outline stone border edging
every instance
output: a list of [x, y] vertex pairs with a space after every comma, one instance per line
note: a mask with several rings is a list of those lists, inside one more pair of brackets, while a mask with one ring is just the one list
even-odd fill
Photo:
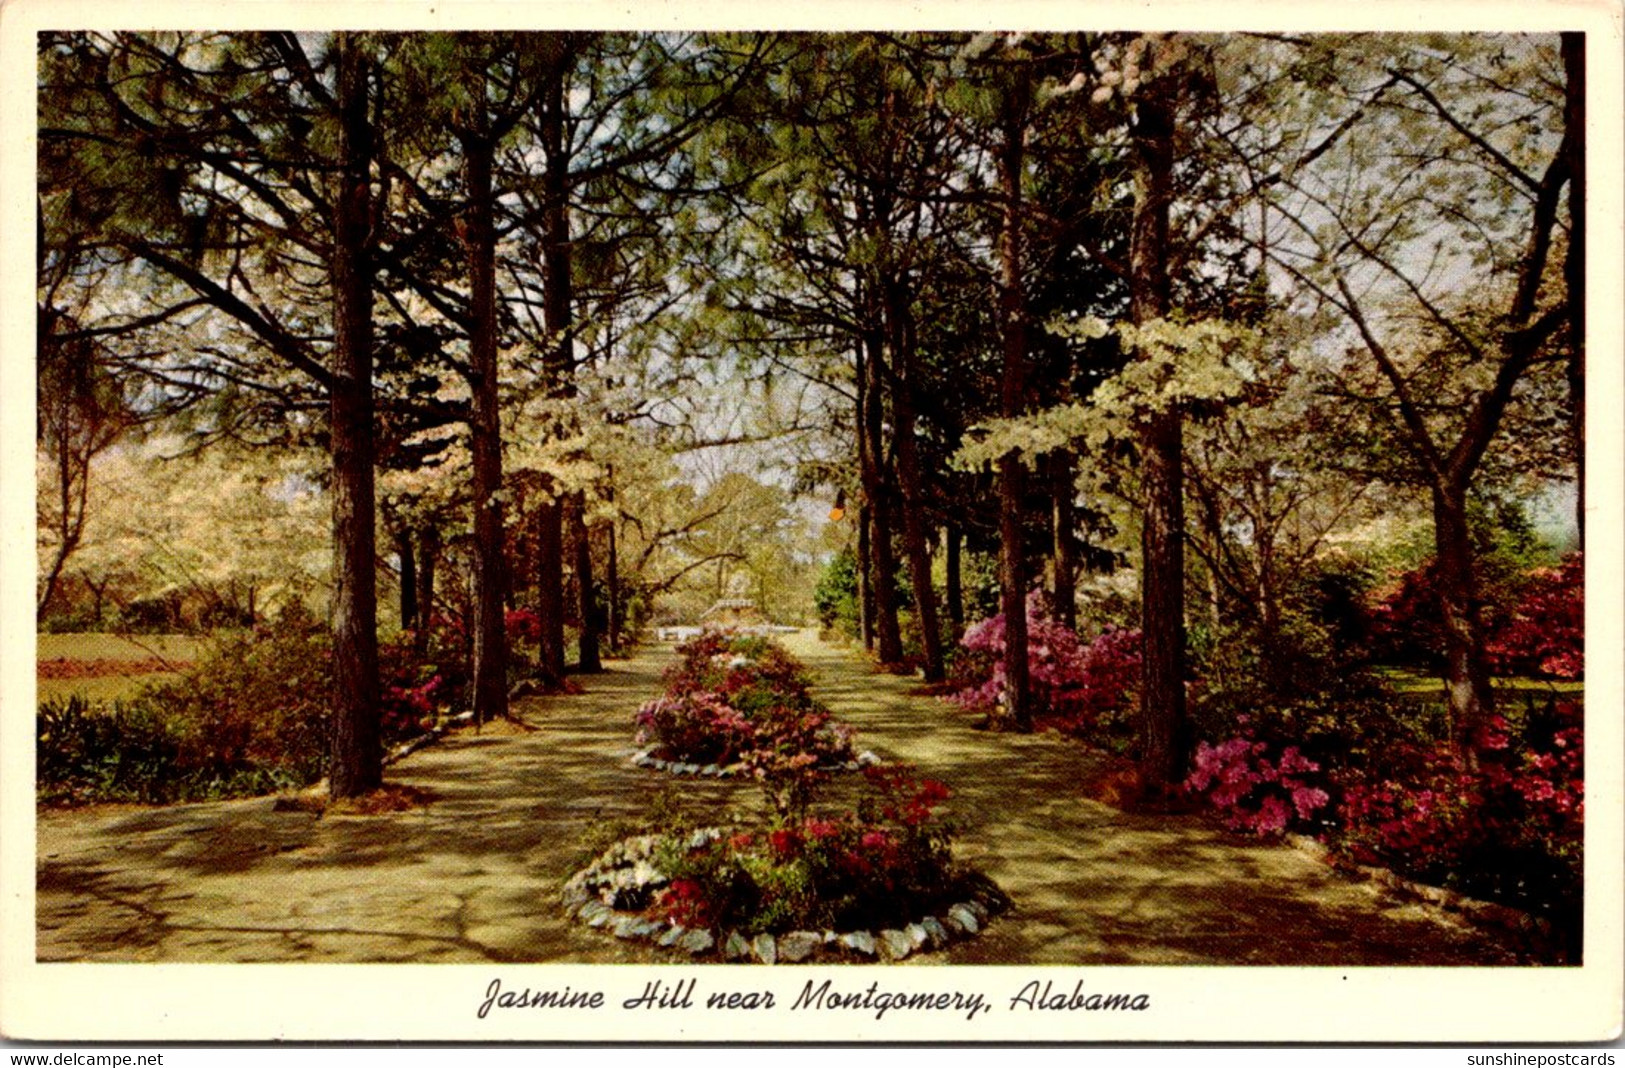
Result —
[[474, 718], [472, 710], [449, 718], [398, 746], [383, 757], [383, 765], [388, 766], [436, 741], [455, 727], [466, 725], [473, 722]]
[[[680, 925], [619, 911], [615, 906], [624, 893], [641, 892], [664, 883], [665, 878], [651, 863], [658, 835], [644, 835], [622, 840], [567, 880], [560, 894], [567, 915], [593, 929], [604, 930], [621, 940], [649, 942], [658, 948], [683, 950], [692, 957], [719, 956], [727, 962], [792, 963], [809, 962], [820, 956], [856, 957], [888, 962], [901, 960], [915, 953], [933, 951], [978, 935], [998, 907], [974, 898], [948, 906], [942, 917], [926, 916], [899, 929], [841, 932], [800, 930], [778, 935], [763, 932], [750, 939], [735, 930], [686, 929]], [[713, 826], [692, 832], [689, 841], [693, 849], [717, 840], [726, 832]]]
[[1295, 848], [1337, 869], [1351, 873], [1415, 900], [1433, 904], [1472, 920], [1518, 934], [1550, 938], [1553, 932], [1549, 921], [1507, 905], [1470, 897], [1457, 891], [1412, 880], [1386, 868], [1361, 864], [1338, 857], [1324, 842], [1306, 835], [1288, 835], [1287, 839]]
[[[654, 756], [655, 748], [647, 748], [635, 752], [629, 759], [633, 765], [678, 775], [687, 775], [711, 778], [724, 778], [743, 777], [746, 773], [742, 763], [723, 765], [712, 763], [702, 765], [692, 762], [670, 761]], [[836, 765], [821, 766], [820, 771], [855, 771], [868, 766], [879, 765], [884, 762], [871, 751], [865, 750], [853, 760]]]

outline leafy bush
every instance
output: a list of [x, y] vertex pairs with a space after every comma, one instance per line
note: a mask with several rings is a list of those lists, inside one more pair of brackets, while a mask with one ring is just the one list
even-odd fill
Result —
[[542, 618], [535, 610], [525, 608], [507, 610], [504, 617], [505, 629], [510, 642], [535, 645], [540, 642], [542, 634]]
[[821, 626], [826, 630], [836, 631], [850, 638], [858, 636], [860, 629], [859, 587], [856, 556], [850, 548], [844, 548], [828, 562], [820, 576], [814, 592], [814, 604]]
[[1371, 609], [1373, 653], [1382, 662], [1412, 667], [1431, 672], [1442, 670], [1444, 663], [1445, 637], [1436, 562], [1431, 559], [1419, 567], [1405, 573], [1371, 593], [1374, 600]]
[[851, 731], [832, 722], [827, 711], [812, 698], [807, 670], [779, 644], [760, 636], [709, 629], [677, 648], [681, 659], [665, 673], [666, 689], [662, 696], [645, 704], [635, 716], [640, 744], [655, 743], [664, 759], [703, 764], [741, 764], [766, 787], [776, 809], [787, 811], [800, 807], [815, 781], [827, 768], [852, 760]]
[[[1556, 568], [1538, 567], [1516, 572], [1492, 569], [1481, 590], [1486, 652], [1495, 673], [1567, 679], [1583, 678], [1584, 568], [1582, 556], [1573, 553]], [[1381, 660], [1437, 672], [1443, 669], [1444, 634], [1435, 562], [1431, 560], [1374, 593], [1376, 602], [1371, 610], [1374, 653]]]
[[810, 693], [811, 679], [804, 667], [779, 645], [762, 636], [708, 628], [676, 649], [681, 659], [664, 673], [667, 695], [702, 691], [715, 693], [747, 717], [767, 706], [781, 704], [810, 708], [813, 702]]
[[435, 626], [426, 634], [421, 651], [415, 645], [414, 634], [403, 631], [379, 645], [379, 664], [381, 699], [381, 729], [386, 740], [400, 740], [431, 727], [437, 719], [463, 700], [470, 679], [467, 655], [459, 634], [448, 626]]
[[169, 799], [167, 784], [174, 782], [181, 741], [165, 722], [146, 704], [120, 703], [109, 708], [95, 708], [77, 694], [44, 702], [39, 706], [36, 727], [38, 800], [49, 805], [108, 801], [161, 802]]
[[[1074, 632], [1048, 616], [1036, 595], [1027, 601], [1028, 667], [1035, 707], [1035, 720], [1041, 724], [1098, 742], [1122, 740], [1140, 674], [1140, 632], [1107, 629], [1085, 647]], [[945, 698], [966, 710], [998, 717], [1004, 690], [1005, 619], [1002, 613], [970, 626], [961, 641], [961, 652], [952, 660], [957, 691]]]
[[1402, 699], [1371, 667], [1365, 649], [1339, 640], [1341, 624], [1297, 601], [1270, 630], [1257, 621], [1219, 629], [1204, 657], [1194, 664], [1198, 675], [1189, 688], [1193, 736], [1212, 742], [1243, 735], [1268, 744], [1277, 752], [1294, 745], [1309, 759], [1330, 768], [1379, 766], [1395, 749], [1429, 745], [1448, 734], [1442, 711]]
[[952, 829], [935, 818], [936, 808], [950, 796], [946, 785], [917, 778], [909, 768], [866, 769], [869, 793], [854, 811], [777, 821], [763, 832], [742, 831], [696, 847], [685, 835], [666, 836], [657, 852], [657, 864], [671, 881], [653, 908], [660, 917], [685, 926], [736, 929], [748, 935], [764, 932], [876, 929], [899, 927], [967, 896], [966, 875], [952, 862]]
[[713, 691], [690, 689], [664, 695], [643, 705], [635, 717], [640, 745], [657, 740], [662, 754], [671, 759], [704, 764], [733, 762], [749, 747], [755, 735], [750, 721]]
[[805, 709], [775, 704], [764, 709], [750, 723], [752, 735], [742, 755], [743, 766], [762, 786], [775, 813], [782, 818], [803, 814], [817, 786], [823, 782], [831, 769], [852, 760], [851, 728], [834, 722], [823, 707]]
[[1526, 718], [1521, 730], [1497, 716], [1476, 769], [1465, 765], [1448, 745], [1399, 755], [1396, 775], [1352, 775], [1344, 785], [1335, 843], [1345, 856], [1363, 863], [1380, 863], [1410, 876], [1502, 902], [1548, 917], [1561, 930], [1577, 938], [1583, 882], [1584, 764], [1582, 714], [1574, 703], [1553, 701], [1544, 714]]
[[1184, 784], [1187, 791], [1204, 798], [1223, 813], [1229, 827], [1262, 836], [1279, 835], [1291, 827], [1308, 827], [1330, 800], [1330, 795], [1317, 784], [1320, 765], [1304, 757], [1296, 746], [1288, 746], [1275, 754], [1269, 744], [1242, 735], [1215, 746], [1200, 742], [1195, 755], [1195, 768]]
[[1080, 697], [1080, 714], [1071, 723], [1062, 725], [1064, 731], [1091, 737], [1097, 741], [1121, 742], [1131, 734], [1133, 713], [1137, 705], [1142, 666], [1142, 636], [1139, 630], [1107, 628], [1083, 648], [1082, 672], [1084, 683]]
[[[37, 718], [38, 787], [41, 800], [52, 804], [118, 800], [158, 803], [263, 793], [315, 783], [326, 771], [332, 686], [331, 640], [326, 625], [295, 600], [274, 619], [253, 629], [219, 636], [206, 655], [175, 679], [147, 689], [133, 699], [99, 707], [75, 700], [42, 703]], [[381, 724], [386, 744], [416, 734], [437, 712], [445, 680], [432, 667], [414, 659], [405, 640], [381, 648], [382, 697]]]
[[[1546, 916], [1571, 939], [1578, 932], [1583, 775], [1578, 707], [1555, 701], [1543, 710], [1532, 705], [1513, 722], [1501, 718], [1480, 742], [1478, 768], [1468, 768], [1452, 745], [1441, 707], [1396, 696], [1369, 668], [1360, 649], [1346, 647], [1316, 620], [1294, 612], [1268, 637], [1253, 625], [1220, 633], [1193, 689], [1193, 721], [1198, 737], [1229, 740], [1199, 744], [1187, 789], [1208, 799], [1234, 829], [1265, 834], [1297, 829], [1319, 834], [1341, 856]], [[1530, 621], [1579, 586], [1578, 575], [1553, 575], [1547, 588], [1529, 588]], [[1551, 624], [1552, 646], [1532, 639], [1522, 646], [1526, 657], [1563, 655], [1562, 626]], [[1558, 606], [1543, 618], [1562, 620], [1565, 610]]]
[[255, 792], [316, 781], [324, 771], [332, 688], [331, 644], [326, 626], [297, 601], [292, 601], [274, 619], [251, 630], [223, 635], [193, 668], [174, 681], [154, 687], [138, 700], [150, 703], [183, 740], [184, 761], [191, 780], [216, 778], [223, 793]]
[[[1542, 562], [1542, 551], [1531, 524], [1518, 506], [1493, 500], [1473, 500], [1469, 506], [1469, 525], [1472, 542], [1483, 633], [1495, 636], [1507, 627], [1530, 579]], [[1369, 593], [1373, 655], [1380, 662], [1408, 666], [1435, 673], [1442, 671], [1445, 645], [1437, 560], [1430, 557], [1418, 566], [1396, 576]]]
[[1517, 605], [1490, 638], [1486, 647], [1492, 669], [1501, 674], [1543, 676], [1562, 679], [1578, 679], [1584, 676], [1584, 560], [1578, 552], [1567, 557], [1558, 568], [1537, 569], [1529, 573]]

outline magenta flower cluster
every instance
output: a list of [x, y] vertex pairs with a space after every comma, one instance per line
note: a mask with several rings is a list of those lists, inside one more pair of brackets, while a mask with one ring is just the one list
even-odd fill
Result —
[[635, 717], [639, 744], [654, 744], [663, 759], [688, 763], [725, 765], [739, 764], [766, 788], [776, 807], [787, 811], [803, 805], [806, 792], [827, 769], [853, 760], [850, 728], [834, 722], [826, 709], [811, 697], [806, 669], [781, 646], [758, 636], [710, 629], [677, 649], [681, 659], [667, 672], [665, 693], [641, 707]]
[[1486, 649], [1493, 669], [1499, 673], [1540, 675], [1561, 679], [1580, 679], [1584, 676], [1584, 563], [1581, 554], [1572, 554], [1557, 568], [1536, 570], [1527, 576], [1525, 588], [1510, 618], [1491, 636]]
[[1331, 801], [1329, 793], [1314, 783], [1321, 766], [1302, 755], [1296, 746], [1289, 746], [1273, 756], [1269, 744], [1242, 735], [1213, 746], [1202, 742], [1195, 753], [1194, 770], [1184, 783], [1186, 791], [1205, 799], [1221, 812], [1230, 827], [1262, 836], [1280, 835], [1292, 826], [1308, 824]]
[[1346, 785], [1339, 813], [1341, 847], [1354, 861], [1383, 864], [1426, 877], [1461, 869], [1466, 858], [1491, 846], [1502, 849], [1531, 848], [1546, 856], [1578, 862], [1584, 822], [1584, 747], [1579, 706], [1561, 703], [1555, 710], [1562, 723], [1545, 745], [1512, 745], [1507, 721], [1495, 716], [1481, 735], [1477, 767], [1466, 765], [1452, 746], [1444, 743], [1426, 752], [1407, 755], [1414, 770], [1406, 776], [1357, 779]]
[[[1131, 705], [1140, 672], [1140, 631], [1108, 628], [1088, 644], [1083, 644], [1075, 632], [1048, 616], [1036, 592], [1027, 600], [1028, 670], [1039, 721], [1067, 732], [1087, 736], [1107, 718]], [[958, 674], [962, 687], [946, 699], [971, 713], [997, 714], [1006, 683], [1004, 664], [1006, 620], [1002, 613], [970, 626], [961, 640], [967, 668]]]

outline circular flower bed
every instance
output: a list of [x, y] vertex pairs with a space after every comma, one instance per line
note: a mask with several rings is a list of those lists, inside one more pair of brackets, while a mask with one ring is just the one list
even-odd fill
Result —
[[[724, 765], [713, 763], [703, 765], [685, 761], [667, 760], [657, 756], [655, 748], [646, 748], [634, 753], [630, 762], [637, 766], [678, 775], [687, 775], [709, 778], [725, 778], [750, 774], [749, 770], [742, 761]], [[881, 763], [880, 758], [870, 751], [864, 751], [857, 754], [855, 759], [822, 769], [832, 771], [839, 770], [854, 771]]]
[[855, 810], [832, 814], [782, 813], [760, 829], [707, 828], [646, 835], [619, 842], [564, 885], [564, 906], [581, 922], [627, 940], [645, 941], [696, 957], [735, 961], [796, 962], [819, 958], [896, 960], [973, 936], [1008, 902], [989, 880], [953, 862], [950, 827], [935, 819], [935, 808], [949, 796], [941, 782], [916, 779], [906, 767], [870, 767], [864, 773], [872, 792]]
[[783, 647], [762, 636], [708, 629], [677, 648], [681, 659], [665, 672], [666, 692], [643, 706], [635, 717], [641, 749], [633, 758], [634, 764], [670, 772], [711, 777], [747, 774], [762, 780], [792, 781], [780, 772], [800, 772], [804, 778], [878, 762], [872, 754], [856, 754], [849, 727], [833, 721], [827, 709], [811, 697], [809, 673]]

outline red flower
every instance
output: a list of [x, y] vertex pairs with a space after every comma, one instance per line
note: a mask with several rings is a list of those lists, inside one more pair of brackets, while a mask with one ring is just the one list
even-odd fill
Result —
[[840, 829], [836, 822], [818, 818], [810, 818], [803, 824], [803, 831], [806, 837], [816, 840], [821, 840], [832, 837], [838, 834]]
[[710, 906], [705, 897], [703, 889], [695, 880], [679, 878], [674, 880], [661, 894], [658, 900], [658, 907], [664, 910], [668, 921], [687, 927], [703, 927], [710, 923]]
[[792, 856], [798, 851], [801, 843], [798, 835], [790, 829], [779, 829], [771, 832], [769, 836], [770, 845], [774, 853], [781, 858]]
[[864, 833], [860, 839], [860, 844], [867, 849], [884, 850], [893, 845], [889, 836], [884, 830], [871, 830]]

